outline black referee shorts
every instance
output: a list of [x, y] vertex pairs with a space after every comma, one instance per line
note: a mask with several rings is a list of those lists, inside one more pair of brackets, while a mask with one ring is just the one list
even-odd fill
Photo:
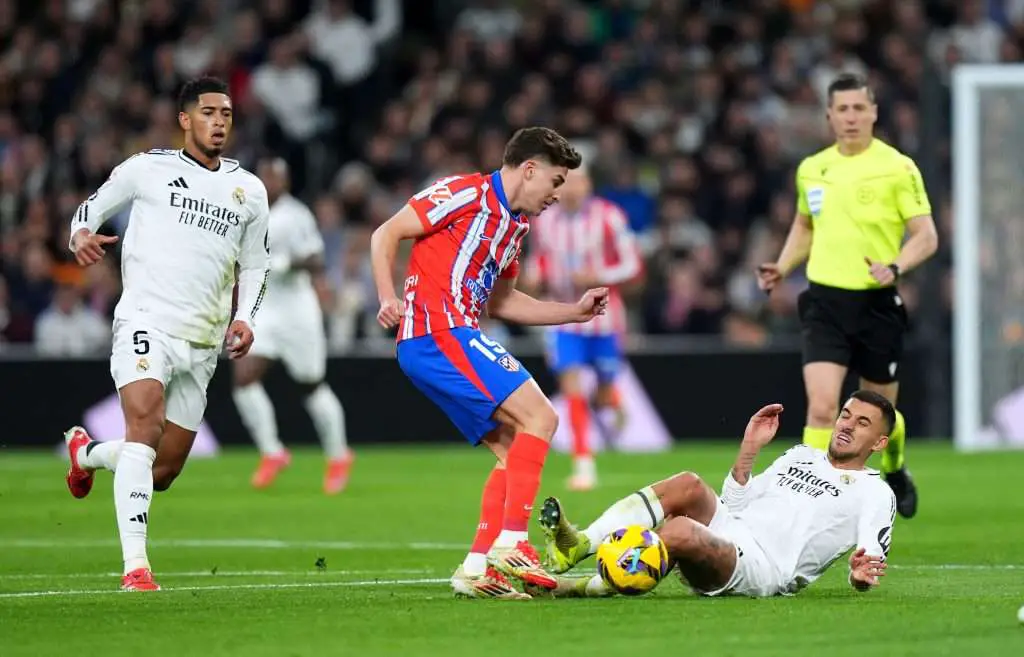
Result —
[[863, 378], [874, 383], [890, 383], [897, 379], [908, 321], [905, 307], [895, 288], [851, 291], [812, 283], [798, 298], [798, 310], [801, 327], [803, 363], [830, 362], [846, 366]]

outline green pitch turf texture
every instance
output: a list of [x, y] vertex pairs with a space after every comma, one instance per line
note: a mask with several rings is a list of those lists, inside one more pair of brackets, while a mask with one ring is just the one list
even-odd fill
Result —
[[[764, 600], [697, 598], [671, 577], [649, 596], [635, 599], [500, 601], [453, 600], [445, 580], [461, 559], [477, 522], [478, 493], [490, 463], [486, 452], [464, 448], [400, 448], [360, 450], [349, 490], [334, 499], [320, 495], [321, 461], [315, 451], [300, 452], [272, 490], [256, 492], [247, 483], [256, 458], [249, 450], [190, 463], [171, 491], [157, 494], [150, 515], [151, 560], [164, 591], [154, 594], [117, 593], [120, 561], [108, 473], [99, 473], [92, 495], [83, 501], [71, 498], [62, 482], [66, 465], [48, 453], [3, 453], [0, 463], [0, 655], [98, 655], [382, 656], [627, 655], [776, 656], [1024, 655], [1024, 630], [1015, 617], [1024, 600], [1024, 454], [956, 455], [945, 445], [910, 445], [909, 461], [922, 493], [919, 517], [896, 523], [889, 575], [881, 588], [864, 595], [849, 590], [842, 562], [799, 597]], [[684, 469], [693, 469], [718, 486], [735, 452], [730, 445], [689, 445], [667, 454], [601, 456], [602, 487], [594, 493], [567, 493], [562, 485], [569, 466], [564, 456], [551, 457], [540, 495], [562, 495], [573, 520], [588, 521], [613, 501], [651, 481]], [[764, 467], [785, 445], [776, 445], [757, 465]]]

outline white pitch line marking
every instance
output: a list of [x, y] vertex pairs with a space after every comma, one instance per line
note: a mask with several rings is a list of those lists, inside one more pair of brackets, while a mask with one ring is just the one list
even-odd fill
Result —
[[[302, 571], [260, 570], [244, 571], [226, 571], [216, 570], [169, 572], [159, 571], [160, 577], [187, 577], [191, 578], [216, 577], [314, 577], [382, 575], [417, 574], [429, 574], [439, 572], [434, 569], [421, 569], [414, 569], [342, 570]], [[94, 579], [114, 577], [120, 577], [122, 573], [117, 572], [107, 573], [0, 573], [0, 580], [57, 579]]]
[[[257, 539], [156, 539], [148, 542], [149, 546], [160, 547], [198, 548], [261, 549], [320, 549], [343, 550], [402, 550], [425, 551], [459, 551], [468, 549], [468, 544], [429, 542], [369, 542]], [[24, 548], [30, 549], [116, 547], [121, 544], [115, 539], [97, 539], [62, 541], [47, 539], [0, 539], [0, 547], [13, 549]]]
[[[308, 588], [363, 587], [368, 586], [410, 586], [414, 585], [448, 583], [448, 578], [422, 578], [415, 579], [368, 580], [349, 582], [315, 582], [232, 584], [205, 586], [192, 586], [165, 588], [161, 592], [215, 591], [232, 590], [278, 590]], [[90, 590], [59, 590], [0, 593], [0, 599], [69, 596], [105, 595], [126, 593], [115, 588]]]

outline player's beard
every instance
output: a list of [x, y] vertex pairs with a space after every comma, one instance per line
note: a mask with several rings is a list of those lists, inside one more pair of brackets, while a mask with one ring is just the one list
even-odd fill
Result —
[[201, 153], [206, 157], [211, 159], [220, 156], [224, 150], [224, 146], [222, 145], [217, 146], [213, 145], [205, 145], [197, 142], [196, 146]]

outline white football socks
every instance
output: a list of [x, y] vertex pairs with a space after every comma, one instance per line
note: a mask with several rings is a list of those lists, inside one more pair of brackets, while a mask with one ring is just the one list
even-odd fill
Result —
[[463, 562], [462, 566], [464, 573], [468, 576], [479, 576], [485, 574], [487, 565], [486, 555], [482, 553], [469, 552], [466, 556]]
[[344, 409], [337, 397], [328, 385], [322, 383], [305, 399], [305, 407], [311, 418], [318, 434], [326, 457], [331, 460], [342, 458], [347, 455], [348, 451]]
[[114, 477], [114, 498], [116, 514], [122, 547], [125, 574], [140, 568], [149, 568], [146, 547], [148, 520], [148, 513], [153, 493], [153, 466], [156, 456], [154, 449], [142, 443], [126, 442], [123, 447]]
[[493, 543], [493, 548], [510, 548], [515, 547], [521, 541], [528, 541], [528, 531], [515, 531], [502, 529], [498, 536]]
[[79, 448], [76, 456], [79, 467], [94, 470], [103, 468], [115, 472], [125, 441], [123, 439], [103, 442], [93, 441]]
[[271, 401], [262, 384], [257, 382], [246, 386], [233, 388], [233, 398], [242, 421], [249, 432], [262, 455], [267, 456], [278, 455], [283, 453], [285, 449], [279, 438], [274, 409]]
[[664, 521], [665, 514], [660, 502], [652, 487], [647, 487], [616, 502], [588, 527], [583, 532], [590, 541], [590, 554], [594, 553], [599, 545], [614, 531], [632, 525], [638, 525], [650, 529], [654, 529]]

